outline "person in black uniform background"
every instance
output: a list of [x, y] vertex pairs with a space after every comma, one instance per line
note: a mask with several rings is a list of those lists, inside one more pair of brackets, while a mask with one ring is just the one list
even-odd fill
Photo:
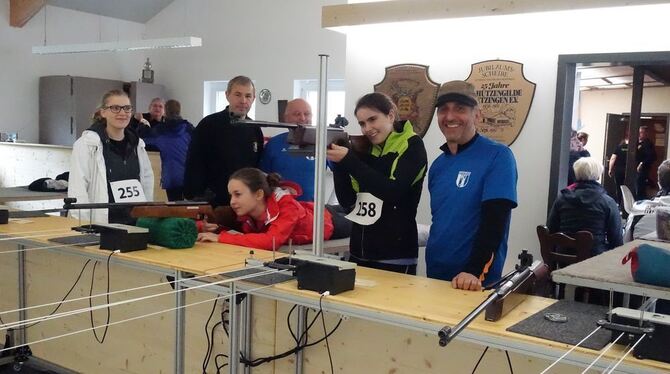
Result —
[[649, 185], [649, 174], [652, 165], [656, 160], [656, 156], [654, 144], [652, 142], [649, 138], [649, 130], [647, 126], [640, 126], [639, 133], [636, 156], [636, 169], [637, 173], [636, 184], [636, 200], [644, 200], [648, 198], [646, 191], [647, 186]]
[[[227, 188], [229, 177], [236, 171], [245, 167], [257, 167], [259, 162], [263, 147], [263, 134], [259, 127], [239, 125], [231, 125], [231, 117], [236, 117], [250, 119], [247, 115], [255, 98], [255, 88], [251, 79], [245, 76], [237, 76], [229, 81], [225, 94], [229, 104], [223, 111], [211, 114], [202, 119], [194, 131], [187, 156], [184, 183], [184, 197], [188, 199], [203, 198], [209, 199], [213, 206], [229, 205], [230, 199]], [[210, 199], [207, 195], [213, 193], [214, 197]]]

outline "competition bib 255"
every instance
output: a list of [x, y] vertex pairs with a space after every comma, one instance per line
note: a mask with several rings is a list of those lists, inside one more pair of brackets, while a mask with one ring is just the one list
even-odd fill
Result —
[[125, 180], [113, 182], [110, 182], [112, 193], [114, 197], [115, 202], [146, 202], [146, 198], [142, 187], [139, 180], [133, 179], [128, 179], [130, 180]]

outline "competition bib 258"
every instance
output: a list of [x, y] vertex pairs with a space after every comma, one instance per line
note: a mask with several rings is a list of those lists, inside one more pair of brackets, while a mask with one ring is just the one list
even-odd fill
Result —
[[139, 180], [133, 179], [128, 179], [130, 180], [125, 180], [113, 182], [110, 182], [112, 192], [115, 202], [146, 202], [146, 198], [142, 187]]
[[367, 192], [357, 193], [357, 199], [353, 210], [345, 217], [353, 222], [363, 225], [372, 225], [380, 218], [382, 210], [383, 202], [382, 200]]

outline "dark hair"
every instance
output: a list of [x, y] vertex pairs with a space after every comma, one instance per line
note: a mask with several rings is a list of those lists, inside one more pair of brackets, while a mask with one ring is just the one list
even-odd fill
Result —
[[168, 119], [169, 118], [179, 117], [181, 112], [181, 106], [180, 102], [176, 100], [170, 99], [165, 104], [165, 115]]
[[382, 113], [388, 115], [393, 111], [397, 114], [397, 107], [389, 96], [385, 94], [377, 92], [373, 92], [375, 93], [370, 93], [363, 96], [358, 100], [355, 107], [354, 114], [355, 116], [359, 109], [363, 107], [373, 109]]
[[240, 75], [233, 78], [228, 82], [226, 90], [226, 94], [230, 93], [234, 85], [240, 85], [245, 86], [250, 85], [255, 93], [255, 86], [252, 80], [248, 77]]
[[263, 190], [265, 197], [270, 196], [275, 188], [279, 187], [281, 180], [281, 176], [276, 173], [272, 173], [266, 174], [262, 171], [256, 168], [242, 168], [233, 173], [230, 178], [238, 180], [242, 182], [254, 193], [259, 190]]

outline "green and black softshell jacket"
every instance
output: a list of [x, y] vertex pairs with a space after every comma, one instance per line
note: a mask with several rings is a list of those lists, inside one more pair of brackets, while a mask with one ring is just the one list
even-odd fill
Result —
[[427, 167], [427, 155], [422, 139], [414, 133], [411, 123], [407, 121], [394, 123], [394, 129], [382, 145], [373, 145], [369, 154], [357, 154], [350, 150], [347, 154], [334, 168], [334, 179], [336, 194], [340, 204], [347, 211], [353, 211], [358, 192], [367, 192], [384, 201], [381, 217], [372, 225], [364, 226], [354, 223], [352, 229], [349, 252], [357, 258], [374, 261], [395, 259], [416, 258], [418, 253], [416, 215]]

